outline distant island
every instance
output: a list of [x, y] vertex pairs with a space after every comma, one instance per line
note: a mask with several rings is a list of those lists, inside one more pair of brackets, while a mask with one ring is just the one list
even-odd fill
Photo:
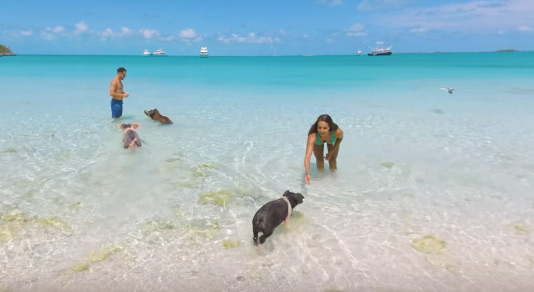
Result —
[[0, 45], [0, 56], [14, 56], [15, 54], [7, 47], [3, 45]]
[[518, 52], [518, 50], [514, 49], [500, 49], [502, 50], [497, 50], [497, 52]]

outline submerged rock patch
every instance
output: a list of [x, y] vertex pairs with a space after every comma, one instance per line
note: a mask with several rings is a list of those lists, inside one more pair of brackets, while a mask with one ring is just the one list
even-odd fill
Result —
[[529, 233], [528, 229], [524, 226], [520, 224], [511, 222], [513, 223], [509, 223], [509, 227], [510, 226], [518, 233], [524, 234]]
[[241, 241], [237, 240], [224, 240], [222, 244], [222, 245], [224, 249], [228, 249], [238, 247], [241, 243]]
[[200, 195], [199, 203], [203, 205], [210, 204], [216, 205], [221, 207], [226, 205], [231, 199], [235, 197], [235, 195], [232, 191], [228, 190], [219, 190], [215, 191], [206, 193]]
[[78, 272], [84, 271], [89, 269], [90, 265], [96, 263], [101, 262], [107, 259], [108, 257], [117, 252], [124, 250], [124, 248], [119, 246], [114, 246], [110, 247], [95, 251], [95, 252], [90, 255], [80, 264], [72, 268], [73, 271]]
[[436, 237], [432, 235], [424, 235], [424, 236], [420, 238], [414, 239], [411, 241], [411, 247], [421, 252], [428, 254], [433, 254], [437, 253], [446, 248], [446, 246], [445, 241]]
[[381, 165], [382, 166], [386, 168], [391, 168], [396, 165], [394, 164], [396, 163], [394, 163], [390, 161], [385, 161], [387, 162], [382, 162]]

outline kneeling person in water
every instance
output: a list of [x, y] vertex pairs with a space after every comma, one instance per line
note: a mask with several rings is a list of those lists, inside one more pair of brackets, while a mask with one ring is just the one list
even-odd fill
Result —
[[[323, 114], [318, 117], [316, 122], [311, 127], [308, 134], [304, 163], [306, 173], [305, 178], [305, 183], [310, 184], [311, 177], [310, 172], [310, 162], [312, 151], [316, 159], [317, 167], [320, 170], [324, 170], [324, 158], [329, 162], [329, 167], [331, 171], [335, 171], [337, 168], [337, 158], [339, 150], [339, 146], [343, 138], [343, 131], [335, 124], [330, 116], [326, 114]], [[325, 142], [328, 150], [326, 156], [323, 156]]]

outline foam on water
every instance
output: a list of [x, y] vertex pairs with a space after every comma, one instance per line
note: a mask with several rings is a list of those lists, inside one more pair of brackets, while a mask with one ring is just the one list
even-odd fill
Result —
[[[462, 55], [410, 55], [379, 59], [356, 57], [218, 58], [179, 58], [27, 56], [3, 59], [0, 88], [4, 112], [0, 117], [0, 183], [0, 291], [76, 290], [211, 291], [286, 290], [289, 286], [298, 291], [450, 291], [527, 290], [532, 287], [531, 274], [534, 267], [534, 219], [533, 215], [534, 145], [531, 80], [523, 76], [524, 70], [533, 67], [531, 54], [525, 53], [527, 63], [494, 61], [495, 55], [476, 56], [469, 66]], [[317, 171], [312, 157], [312, 185], [303, 184], [303, 159], [307, 131], [318, 115], [328, 112], [344, 131], [336, 173]], [[289, 226], [279, 226], [263, 247], [257, 248], [252, 245], [251, 220], [258, 207], [280, 196], [287, 189], [304, 194], [304, 203], [295, 209]], [[124, 85], [130, 96], [124, 103], [125, 118], [111, 122], [107, 88], [117, 66], [129, 69]], [[123, 150], [119, 123], [141, 122], [139, 133], [145, 143], [141, 149]], [[171, 125], [161, 125], [147, 118], [142, 110], [157, 108], [175, 122]], [[458, 88], [452, 96], [438, 89], [446, 85]]]

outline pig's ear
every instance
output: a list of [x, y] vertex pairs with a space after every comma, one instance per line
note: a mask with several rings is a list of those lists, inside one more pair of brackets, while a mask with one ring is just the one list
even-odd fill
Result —
[[136, 130], [141, 126], [140, 123], [133, 123], [132, 126], [134, 130]]
[[125, 125], [124, 123], [123, 123], [119, 125], [119, 128], [122, 130], [124, 130], [126, 126]]

